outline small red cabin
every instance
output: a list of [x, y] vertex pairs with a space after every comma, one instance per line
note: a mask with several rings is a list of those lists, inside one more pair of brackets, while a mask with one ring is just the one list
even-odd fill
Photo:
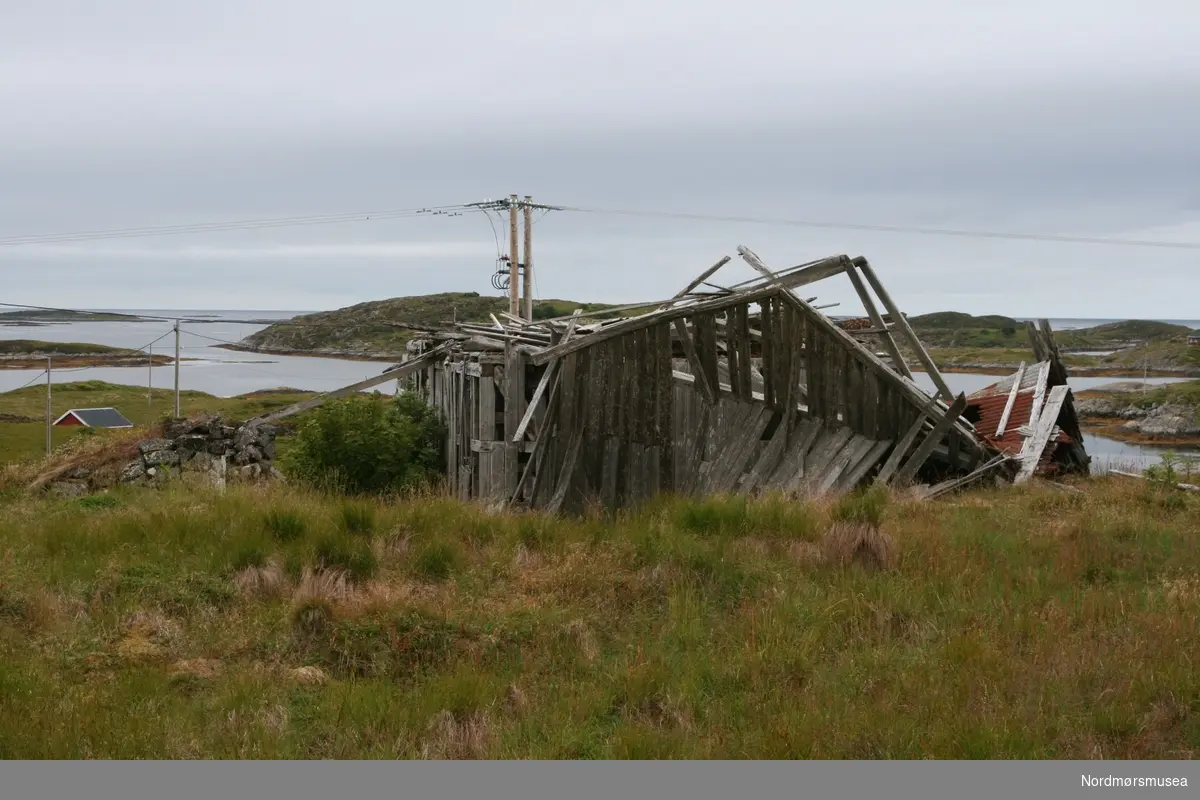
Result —
[[113, 408], [73, 409], [68, 411], [54, 421], [53, 426], [82, 426], [96, 428], [132, 428], [134, 424]]

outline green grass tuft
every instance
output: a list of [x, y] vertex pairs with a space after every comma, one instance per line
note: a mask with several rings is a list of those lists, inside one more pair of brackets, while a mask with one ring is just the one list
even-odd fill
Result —
[[347, 501], [341, 507], [340, 512], [342, 529], [351, 535], [369, 536], [374, 533], [376, 524], [376, 514], [373, 506], [360, 502]]
[[304, 538], [307, 530], [306, 519], [297, 512], [274, 509], [266, 514], [264, 520], [264, 530], [278, 542], [285, 543], [293, 542]]
[[460, 546], [447, 538], [438, 538], [421, 544], [416, 548], [411, 561], [411, 569], [414, 575], [432, 582], [444, 581], [463, 568], [465, 560]]
[[350, 539], [340, 534], [330, 534], [320, 537], [314, 547], [314, 555], [317, 564], [324, 569], [343, 570], [350, 580], [360, 582], [370, 579], [376, 574], [378, 567], [378, 560], [369, 543], [359, 539]]

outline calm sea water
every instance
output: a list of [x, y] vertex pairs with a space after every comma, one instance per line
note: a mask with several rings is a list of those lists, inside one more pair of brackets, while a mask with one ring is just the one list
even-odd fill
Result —
[[[221, 396], [233, 396], [261, 389], [285, 387], [314, 391], [329, 391], [379, 374], [389, 365], [385, 363], [270, 355], [232, 351], [215, 346], [221, 342], [236, 342], [266, 326], [236, 320], [283, 320], [305, 312], [237, 310], [120, 310], [149, 316], [203, 318], [212, 322], [181, 324], [181, 356], [197, 360], [180, 362], [180, 388]], [[0, 326], [0, 339], [28, 338], [61, 342], [86, 342], [139, 349], [158, 338], [151, 351], [171, 355], [175, 349], [171, 322], [162, 321], [52, 323], [35, 326]], [[52, 371], [54, 384], [90, 380], [164, 388], [173, 386], [174, 368], [170, 365], [152, 368], [92, 368]], [[1098, 469], [1110, 465], [1134, 468], [1158, 462], [1161, 450], [1088, 435], [1085, 443]], [[995, 376], [947, 373], [946, 380], [953, 391], [970, 393], [997, 381]], [[0, 392], [19, 388], [38, 377], [40, 370], [4, 370], [0, 372]], [[1054, 330], [1088, 327], [1117, 320], [1091, 319], [1050, 320]], [[1077, 391], [1112, 382], [1112, 378], [1075, 377], [1069, 382]], [[934, 383], [922, 372], [914, 376], [920, 386], [932, 392]], [[1198, 320], [1163, 320], [1200, 329]], [[375, 392], [394, 393], [394, 381], [376, 387]], [[1180, 379], [1150, 378], [1150, 383], [1166, 383]]]

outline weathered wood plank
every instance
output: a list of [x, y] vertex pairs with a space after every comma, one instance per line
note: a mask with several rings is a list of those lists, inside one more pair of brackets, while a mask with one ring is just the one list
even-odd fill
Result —
[[552, 514], [558, 512], [562, 507], [574, 478], [575, 469], [583, 439], [583, 426], [577, 426], [572, 434], [566, 457], [562, 467], [554, 494], [547, 504], [546, 511]]
[[858, 487], [862, 480], [879, 461], [887, 451], [893, 442], [887, 440], [874, 442], [871, 448], [854, 464], [842, 475], [835, 488], [841, 491], [851, 491]]
[[1047, 389], [1050, 370], [1050, 362], [1044, 361], [1041, 365], [1034, 393], [1034, 397], [1029, 418], [1026, 423], [1032, 426], [1040, 419], [1042, 407], [1044, 403]]
[[743, 487], [746, 492], [754, 492], [765, 482], [778, 466], [785, 450], [789, 434], [786, 422], [781, 419], [771, 437], [748, 474]]
[[740, 304], [755, 302], [779, 291], [774, 287], [767, 287], [759, 290], [726, 297], [722, 297], [688, 306], [674, 307], [655, 313], [621, 320], [585, 337], [577, 337], [569, 341], [532, 353], [530, 357], [531, 363], [538, 365], [544, 364], [553, 359], [609, 339], [661, 322], [671, 322], [676, 318], [689, 317], [701, 312], [719, 311], [734, 307]]
[[723, 266], [732, 260], [730, 256], [726, 255], [703, 272], [675, 295], [673, 299], [678, 299], [688, 294], [703, 283]]
[[884, 321], [858, 273], [857, 266], [853, 263], [846, 269], [846, 273], [861, 301], [873, 327], [879, 331], [879, 336], [885, 350], [899, 373], [912, 380], [913, 375], [902, 355], [888, 327]]
[[960, 393], [948, 410], [938, 421], [922, 443], [896, 473], [895, 482], [902, 484], [907, 483], [913, 479], [920, 468], [966, 408], [967, 403], [965, 394]]
[[706, 371], [700, 360], [695, 343], [683, 319], [678, 319], [673, 322], [674, 329], [680, 341], [691, 370], [692, 374], [697, 377], [697, 388], [708, 403], [714, 405], [717, 401], [717, 390], [714, 384], [708, 380]]
[[[525, 412], [511, 438], [511, 442], [518, 442], [523, 439], [526, 431], [543, 396], [557, 372], [558, 362], [552, 362], [547, 367], [542, 375]], [[564, 335], [562, 341], [568, 341], [574, 332], [582, 309], [576, 309]]]
[[711, 477], [708, 492], [720, 494], [732, 491], [744, 473], [758, 443], [771, 418], [772, 411], [764, 406], [745, 404], [751, 407], [741, 415], [737, 424], [731, 426], [729, 437], [730, 446], [721, 454], [720, 471]]
[[776, 298], [770, 297], [760, 302], [761, 313], [760, 324], [763, 334], [761, 349], [763, 384], [763, 392], [766, 404], [774, 409], [778, 407], [777, 389], [778, 377], [779, 345], [777, 331], [778, 324], [775, 309]]
[[854, 435], [853, 431], [845, 425], [834, 430], [827, 430], [831, 423], [827, 422], [825, 433], [812, 449], [810, 457], [806, 457], [803, 471], [788, 489], [790, 491], [797, 491], [806, 496], [816, 490], [836, 457]]
[[525, 413], [525, 356], [514, 346], [506, 344], [505, 351], [505, 439], [508, 444], [505, 469], [506, 475], [506, 491], [511, 494], [515, 490], [520, 478], [519, 457], [520, 448], [514, 435]]
[[388, 370], [381, 374], [347, 386], [309, 398], [300, 402], [255, 418], [246, 424], [256, 424], [276, 421], [317, 407], [329, 400], [353, 394], [393, 380], [400, 380], [435, 361], [449, 351], [451, 343], [447, 342], [417, 357]]
[[655, 345], [656, 357], [654, 364], [656, 372], [655, 390], [655, 415], [656, 419], [654, 440], [656, 463], [654, 468], [655, 492], [674, 490], [674, 451], [676, 444], [673, 428], [675, 410], [671, 329], [670, 324], [663, 324], [652, 328], [656, 339]]
[[1024, 375], [1026, 365], [1023, 360], [1014, 376], [1013, 384], [995, 434], [997, 438], [1002, 438], [1009, 420], [1017, 398]]
[[809, 450], [813, 445], [823, 430], [823, 420], [807, 418], [800, 421], [792, 432], [779, 465], [764, 485], [764, 489], [775, 490], [789, 486], [803, 474], [805, 459]]
[[620, 455], [620, 442], [615, 436], [608, 436], [604, 442], [601, 487], [601, 501], [605, 508], [611, 508], [615, 506], [617, 491], [617, 481], [618, 463]]
[[712, 314], [700, 314], [693, 317], [693, 327], [696, 335], [695, 340], [699, 360], [702, 367], [702, 372], [696, 374], [697, 380], [705, 378], [711, 387], [711, 394], [714, 399], [714, 403], [719, 400], [720, 392], [718, 358], [715, 318]]
[[1034, 433], [1026, 439], [1021, 454], [1021, 466], [1015, 479], [1015, 483], [1024, 483], [1034, 474], [1051, 436], [1063, 405], [1070, 393], [1068, 385], [1059, 385], [1051, 389], [1043, 411], [1037, 421]]
[[747, 303], [733, 307], [733, 323], [737, 330], [738, 361], [740, 365], [738, 395], [745, 399], [750, 399], [752, 394], [752, 372], [753, 368], [752, 355], [752, 343], [749, 330], [749, 308]]
[[741, 394], [741, 385], [740, 374], [743, 367], [741, 363], [741, 349], [738, 342], [740, 330], [733, 319], [735, 309], [731, 308], [728, 313], [727, 322], [724, 329], [725, 335], [724, 343], [726, 374], [726, 378], [735, 399], [743, 400], [750, 400], [749, 396]]
[[834, 488], [844, 473], [860, 460], [872, 449], [876, 442], [859, 433], [855, 433], [832, 460], [824, 472], [819, 478], [816, 485], [816, 491], [818, 495], [824, 494]]
[[881, 486], [889, 483], [903, 460], [908, 454], [921, 431], [927, 423], [927, 416], [921, 412], [897, 444], [875, 479], [875, 484]]
[[940, 395], [948, 401], [954, 396], [935, 363], [919, 338], [888, 293], [869, 263], [864, 258], [856, 258], [852, 262], [860, 268], [875, 293], [887, 309], [891, 319], [923, 365], [927, 373], [937, 388]]

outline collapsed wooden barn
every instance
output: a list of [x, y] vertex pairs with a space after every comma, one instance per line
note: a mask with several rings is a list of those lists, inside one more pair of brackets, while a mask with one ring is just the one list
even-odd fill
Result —
[[[847, 491], [865, 484], [920, 483], [944, 489], [989, 473], [1015, 477], [1014, 458], [981, 434], [963, 414], [969, 403], [964, 395], [953, 396], [924, 347], [865, 259], [838, 255], [774, 273], [748, 248], [738, 247], [739, 256], [762, 277], [725, 288], [709, 280], [732, 259], [724, 258], [668, 300], [548, 320], [492, 317], [492, 324], [461, 322], [422, 332], [408, 344], [410, 358], [395, 373], [442, 413], [448, 428], [446, 451], [451, 487], [461, 499], [514, 504], [550, 511], [575, 510], [595, 501], [610, 509], [633, 505], [660, 492], [683, 494], [777, 491], [797, 496]], [[852, 321], [835, 322], [796, 292], [800, 287], [845, 274], [865, 307], [870, 328]], [[916, 356], [938, 390], [934, 397], [918, 387], [900, 345]], [[879, 351], [864, 342], [878, 339]]]

